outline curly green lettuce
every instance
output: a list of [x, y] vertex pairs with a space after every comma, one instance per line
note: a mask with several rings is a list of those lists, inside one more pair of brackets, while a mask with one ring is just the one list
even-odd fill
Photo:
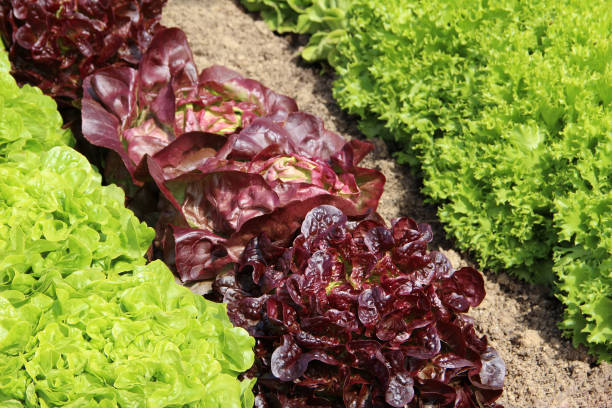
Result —
[[[83, 156], [65, 144], [72, 139], [63, 129], [53, 101], [32, 88], [0, 87], [0, 264], [0, 407], [38, 406], [45, 407], [163, 407], [244, 408], [253, 406], [253, 380], [238, 381], [237, 377], [254, 363], [253, 340], [243, 329], [233, 327], [228, 318], [225, 306], [208, 301], [177, 284], [168, 268], [161, 262], [146, 264], [143, 256], [150, 246], [155, 233], [124, 207], [124, 193], [118, 186], [101, 186], [101, 177]], [[4, 55], [0, 54], [0, 83], [12, 85], [6, 70]]]
[[302, 52], [302, 56], [306, 61], [327, 60], [336, 54], [336, 47], [345, 35], [346, 18], [345, 14], [351, 3], [351, 0], [240, 0], [244, 7], [251, 12], [260, 12], [261, 16], [270, 29], [283, 33], [312, 34], [307, 45]]
[[20, 88], [13, 77], [9, 74], [10, 66], [7, 54], [0, 45], [0, 163], [6, 160], [8, 156], [24, 151], [37, 152], [45, 151], [54, 146], [67, 145], [73, 145], [73, 138], [69, 131], [61, 129], [62, 119], [53, 100], [43, 95], [40, 89], [27, 85]]

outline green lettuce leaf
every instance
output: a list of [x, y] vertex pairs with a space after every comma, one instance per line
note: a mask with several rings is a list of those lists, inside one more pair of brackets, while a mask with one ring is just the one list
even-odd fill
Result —
[[[7, 54], [0, 45], [0, 163], [5, 160], [7, 156], [18, 155], [25, 150], [32, 152], [43, 152], [54, 146], [67, 145], [73, 145], [74, 142], [72, 136], [68, 130], [61, 129], [62, 119], [57, 109], [56, 103], [50, 98], [43, 95], [40, 89], [26, 85], [20, 88], [14, 79], [9, 73], [10, 65]], [[20, 160], [15, 158], [15, 163]]]

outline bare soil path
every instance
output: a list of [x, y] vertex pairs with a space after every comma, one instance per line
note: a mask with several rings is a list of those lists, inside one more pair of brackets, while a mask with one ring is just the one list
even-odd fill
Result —
[[[544, 289], [518, 282], [504, 274], [485, 271], [487, 295], [484, 302], [470, 313], [477, 321], [479, 330], [488, 336], [492, 345], [500, 352], [507, 365], [506, 387], [503, 395], [498, 402], [508, 407], [605, 408], [612, 407], [612, 364], [597, 365], [582, 349], [574, 349], [569, 340], [562, 338], [557, 326], [562, 310], [561, 305]], [[355, 119], [343, 113], [333, 100], [331, 93], [332, 75], [322, 72], [322, 66], [304, 64], [298, 56], [303, 40], [295, 37], [274, 35], [258, 17], [247, 13], [233, 0], [170, 0], [164, 13], [163, 23], [168, 26], [178, 26], [186, 32], [195, 56], [199, 69], [215, 64], [225, 65], [261, 82], [273, 89], [296, 99], [301, 109], [315, 114], [324, 120], [326, 127], [347, 137], [361, 137], [355, 126]], [[388, 179], [379, 212], [387, 219], [403, 215], [432, 224], [437, 238], [433, 246], [442, 248], [456, 266], [468, 263], [465, 259], [451, 249], [452, 243], [447, 240], [436, 216], [434, 207], [424, 204], [424, 197], [419, 194], [419, 181], [405, 168], [394, 163], [384, 144], [378, 140], [375, 152], [367, 159], [366, 166], [380, 169]]]

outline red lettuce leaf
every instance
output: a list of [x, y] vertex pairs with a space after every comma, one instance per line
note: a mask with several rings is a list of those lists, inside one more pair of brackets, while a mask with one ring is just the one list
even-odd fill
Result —
[[12, 64], [12, 73], [20, 83], [29, 83], [38, 87], [57, 100], [59, 104], [67, 106], [79, 105], [82, 79], [98, 69], [115, 64], [136, 66], [150, 43], [155, 32], [160, 29], [161, 11], [167, 0], [145, 0], [131, 1], [125, 0], [99, 1], [81, 0], [68, 2], [57, 0], [42, 1], [20, 0], [7, 0], [0, 3], [0, 35], [7, 46]]
[[495, 407], [504, 385], [505, 365], [495, 350], [488, 345], [486, 337], [476, 336], [473, 320], [462, 313], [481, 303], [485, 294], [482, 276], [473, 267], [454, 270], [443, 254], [427, 251], [427, 244], [432, 238], [431, 228], [407, 218], [395, 220], [391, 229], [375, 216], [357, 220], [337, 207], [325, 205], [309, 210], [292, 245], [279, 246], [262, 234], [248, 242], [235, 269], [217, 278], [213, 287], [217, 297], [227, 302], [230, 319], [257, 338], [257, 369], [250, 374], [264, 379], [255, 388], [260, 406], [307, 406], [308, 401], [327, 407], [418, 407], [433, 403], [441, 407]]
[[229, 260], [227, 251], [225, 248], [225, 239], [213, 234], [206, 230], [187, 228], [173, 227], [173, 232], [175, 244], [175, 265], [178, 270], [182, 271], [186, 281], [196, 280], [204, 275], [208, 278], [214, 277], [214, 274], [207, 274], [207, 271], [213, 271], [220, 270]]
[[[146, 51], [138, 68], [112, 67], [98, 71], [83, 82], [83, 135], [90, 143], [115, 150], [121, 157], [137, 185], [147, 180], [147, 173], [137, 173], [137, 169], [142, 168], [146, 155], [153, 156], [184, 136], [193, 132], [213, 133], [228, 138], [223, 146], [215, 146], [217, 159], [251, 160], [257, 156], [262, 159], [280, 155], [292, 154], [328, 161], [345, 147], [346, 141], [338, 135], [325, 129], [321, 120], [309, 114], [299, 111], [294, 99], [275, 93], [256, 81], [245, 78], [236, 72], [220, 66], [212, 66], [202, 71], [198, 77], [193, 57], [184, 33], [177, 28], [159, 29]], [[354, 157], [337, 157], [337, 163], [343, 171], [359, 162], [371, 148], [366, 142], [352, 142]], [[367, 171], [361, 171], [356, 175], [367, 183], [373, 175]], [[183, 144], [183, 152], [189, 151]]]

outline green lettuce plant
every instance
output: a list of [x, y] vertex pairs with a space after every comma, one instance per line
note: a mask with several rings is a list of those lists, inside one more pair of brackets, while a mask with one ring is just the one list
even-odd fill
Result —
[[175, 283], [172, 274], [161, 261], [146, 265], [144, 256], [155, 233], [124, 207], [124, 194], [118, 186], [101, 186], [101, 178], [84, 157], [68, 146], [72, 136], [60, 128], [61, 119], [52, 100], [31, 87], [19, 88], [9, 74], [5, 53], [0, 53], [0, 254], [0, 407], [40, 406], [101, 407], [162, 407], [175, 406], [240, 408], [253, 406], [252, 380], [238, 381], [237, 376], [252, 365], [254, 340], [242, 329], [233, 327], [227, 316], [225, 306], [207, 301]]
[[306, 61], [326, 60], [336, 54], [336, 47], [345, 34], [346, 18], [345, 14], [351, 3], [351, 0], [242, 0], [243, 7], [252, 12], [260, 12], [261, 16], [270, 29], [283, 33], [312, 34], [307, 45], [302, 52], [302, 56]]
[[35, 152], [43, 152], [54, 146], [74, 144], [70, 132], [61, 129], [62, 119], [53, 100], [43, 95], [40, 89], [26, 85], [20, 88], [10, 74], [10, 64], [6, 52], [0, 46], [0, 163], [7, 161], [7, 156], [24, 151]]

